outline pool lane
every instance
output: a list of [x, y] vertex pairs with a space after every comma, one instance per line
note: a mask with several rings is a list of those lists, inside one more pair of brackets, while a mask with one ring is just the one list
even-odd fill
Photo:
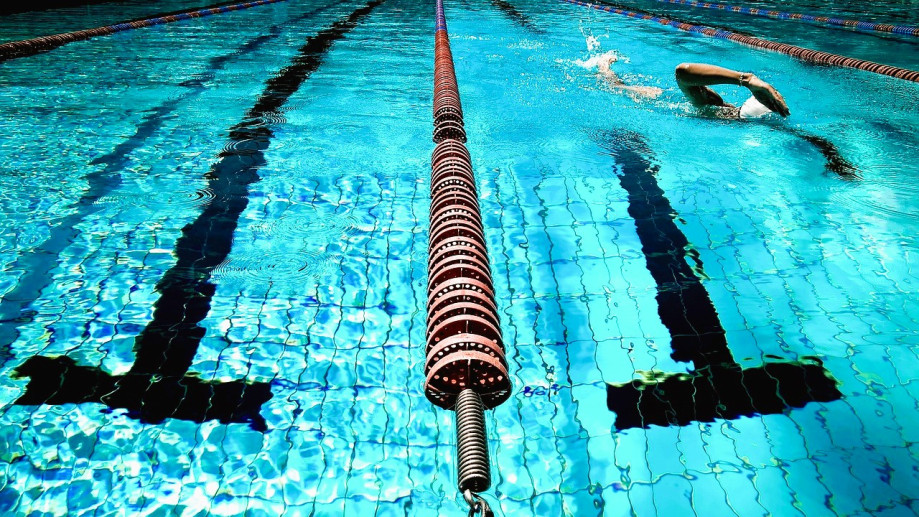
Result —
[[199, 96], [208, 89], [207, 83], [213, 79], [216, 72], [223, 69], [231, 62], [253, 53], [278, 36], [287, 24], [306, 20], [334, 6], [344, 4], [344, 0], [299, 15], [284, 23], [271, 26], [266, 33], [256, 37], [226, 54], [210, 58], [205, 67], [205, 72], [180, 84], [189, 90], [149, 109], [134, 133], [108, 153], [93, 159], [90, 165], [105, 165], [102, 169], [93, 170], [84, 177], [87, 185], [82, 195], [72, 204], [72, 213], [56, 221], [56, 225], [49, 229], [48, 238], [9, 264], [9, 269], [23, 271], [15, 286], [0, 297], [0, 366], [12, 357], [9, 348], [18, 336], [17, 327], [30, 321], [34, 315], [27, 311], [52, 280], [51, 273], [58, 265], [60, 253], [75, 241], [80, 232], [78, 224], [90, 215], [104, 208], [98, 202], [122, 184], [121, 171], [129, 165], [128, 156], [144, 146], [150, 137], [157, 133], [168, 120], [181, 109], [182, 104]]
[[774, 362], [753, 368], [743, 368], [734, 359], [720, 318], [700, 277], [704, 275], [701, 260], [675, 222], [678, 216], [655, 178], [659, 169], [645, 156], [652, 153], [642, 137], [634, 133], [612, 130], [598, 143], [608, 150], [615, 160], [620, 186], [628, 193], [628, 213], [633, 218], [648, 270], [657, 285], [658, 313], [671, 338], [672, 358], [678, 362], [692, 362], [692, 374], [659, 374], [652, 378], [607, 385], [607, 407], [616, 413], [616, 426], [619, 430], [652, 425], [686, 425], [692, 422], [712, 422], [717, 419], [732, 420], [745, 416], [779, 413], [814, 402], [830, 402], [841, 398], [836, 382], [815, 358], [804, 358], [810, 361]]
[[[510, 293], [503, 301], [507, 340], [517, 343], [510, 358], [519, 390], [508, 411], [496, 410], [502, 510], [537, 515], [627, 514], [690, 515], [701, 508], [715, 514], [841, 511], [857, 511], [897, 502], [906, 485], [873, 474], [862, 456], [882, 464], [900, 453], [875, 449], [880, 442], [898, 443], [907, 421], [874, 422], [868, 407], [891, 411], [875, 388], [858, 383], [834, 324], [857, 328], [870, 307], [851, 299], [835, 310], [826, 301], [849, 290], [825, 284], [823, 272], [849, 271], [856, 260], [869, 272], [873, 258], [829, 252], [823, 263], [820, 248], [846, 249], [846, 231], [820, 219], [847, 219], [850, 211], [822, 203], [816, 191], [863, 191], [864, 184], [844, 181], [826, 172], [830, 155], [850, 157], [873, 182], [877, 174], [851, 146], [843, 129], [827, 135], [840, 146], [839, 155], [818, 153], [811, 144], [767, 124], [740, 124], [702, 119], [688, 108], [672, 84], [672, 67], [687, 56], [716, 55], [770, 71], [788, 66], [806, 82], [825, 74], [843, 75], [882, 88], [897, 81], [803, 65], [767, 53], [750, 52], [625, 20], [611, 23], [604, 16], [571, 16], [567, 9], [528, 13], [552, 33], [553, 43], [538, 42], [502, 11], [480, 9], [452, 21], [455, 55], [486, 57], [458, 61], [459, 72], [474, 78], [465, 94], [470, 132], [475, 131], [484, 212], [501, 214], [489, 219], [490, 247], [499, 253], [497, 288]], [[582, 61], [616, 49], [623, 80], [666, 88], [660, 100], [636, 100], [611, 92]], [[634, 428], [608, 408], [608, 386], [627, 385], [633, 378], [644, 390], [646, 408], [621, 399], [624, 416], [636, 416]], [[661, 285], [650, 268], [670, 265], [682, 281]], [[686, 411], [666, 413], [671, 386], [673, 407], [686, 400], [686, 392], [702, 387]], [[622, 213], [651, 205], [662, 212], [656, 220]], [[832, 118], [834, 107], [806, 102], [813, 117]], [[584, 51], [587, 36], [597, 35], [602, 47]], [[704, 326], [713, 333], [700, 338], [685, 328]], [[827, 133], [797, 118], [797, 127]], [[684, 346], [677, 357], [669, 343], [675, 339]], [[641, 242], [667, 229], [644, 250]], [[672, 373], [684, 380], [682, 385], [663, 379]], [[612, 156], [613, 138], [620, 139], [618, 156]], [[607, 161], [596, 166], [598, 147]], [[879, 427], [896, 429], [887, 438]], [[697, 365], [705, 374], [692, 378]], [[704, 269], [691, 258], [697, 252]], [[606, 35], [596, 27], [613, 27]]]
[[198, 218], [184, 228], [175, 246], [176, 263], [156, 286], [161, 298], [154, 304], [153, 319], [135, 339], [135, 363], [125, 376], [112, 376], [98, 368], [77, 366], [68, 356], [52, 358], [38, 356], [29, 359], [15, 371], [30, 378], [26, 391], [15, 403], [24, 405], [102, 402], [114, 408], [127, 408], [130, 415], [143, 421], [156, 423], [171, 417], [201, 422], [212, 419], [228, 422], [248, 422], [254, 429], [266, 431], [265, 420], [259, 413], [260, 406], [272, 396], [269, 384], [237, 381], [222, 383], [203, 382], [196, 376], [186, 376], [205, 330], [198, 325], [207, 315], [216, 287], [210, 275], [229, 255], [240, 214], [248, 207], [248, 186], [259, 180], [258, 169], [266, 163], [264, 153], [269, 147], [273, 133], [270, 126], [286, 102], [321, 64], [325, 53], [385, 0], [375, 0], [364, 5], [307, 40], [291, 63], [268, 81], [264, 90], [244, 120], [230, 129], [230, 144], [206, 177], [215, 195], [205, 206]]

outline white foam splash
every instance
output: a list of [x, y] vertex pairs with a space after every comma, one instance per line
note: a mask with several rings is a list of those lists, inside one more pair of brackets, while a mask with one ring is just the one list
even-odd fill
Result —
[[585, 60], [575, 60], [574, 63], [582, 68], [589, 69], [596, 68], [600, 62], [611, 59], [614, 63], [618, 58], [616, 51], [609, 51], [605, 53], [593, 56]]
[[601, 45], [598, 39], [592, 35], [586, 37], [586, 42], [588, 51], [593, 51], [599, 49]]

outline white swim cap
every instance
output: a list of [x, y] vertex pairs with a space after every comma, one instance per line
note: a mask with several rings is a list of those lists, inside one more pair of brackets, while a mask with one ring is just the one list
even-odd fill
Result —
[[758, 118], [773, 112], [771, 110], [757, 100], [755, 97], [751, 96], [742, 106], [740, 109], [740, 118]]

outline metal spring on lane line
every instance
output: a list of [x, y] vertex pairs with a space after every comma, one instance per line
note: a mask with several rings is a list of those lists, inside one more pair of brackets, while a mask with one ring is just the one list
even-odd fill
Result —
[[468, 490], [475, 492], [481, 492], [488, 489], [491, 483], [487, 440], [485, 433], [484, 408], [480, 396], [471, 389], [463, 390], [458, 396], [455, 413], [457, 441], [458, 485], [461, 492]]

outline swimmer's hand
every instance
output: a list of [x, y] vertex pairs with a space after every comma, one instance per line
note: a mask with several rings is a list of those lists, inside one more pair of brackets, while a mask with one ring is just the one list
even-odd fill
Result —
[[745, 85], [756, 99], [762, 104], [772, 111], [786, 117], [791, 113], [782, 95], [772, 86], [754, 75], [747, 80]]

